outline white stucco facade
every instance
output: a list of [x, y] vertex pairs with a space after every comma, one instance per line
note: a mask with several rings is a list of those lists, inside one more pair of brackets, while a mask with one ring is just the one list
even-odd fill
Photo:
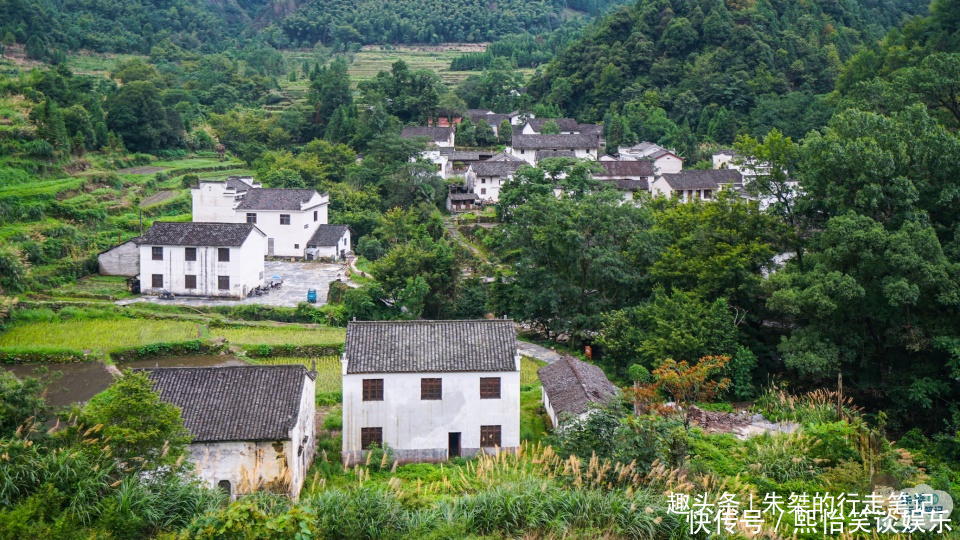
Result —
[[307, 254], [315, 258], [339, 259], [342, 255], [344, 256], [351, 251], [351, 238], [349, 229], [345, 229], [343, 236], [338, 240], [335, 245], [327, 246], [312, 246], [307, 248]]
[[[261, 490], [267, 490], [284, 493], [294, 499], [298, 498], [306, 477], [306, 473], [312, 463], [316, 453], [317, 443], [315, 416], [315, 380], [309, 375], [305, 376], [297, 424], [290, 431], [290, 436], [284, 440], [270, 441], [236, 441], [196, 443], [188, 445], [189, 460], [199, 477], [213, 488], [229, 489], [231, 499]], [[221, 484], [229, 481], [229, 485]]]
[[656, 176], [659, 176], [663, 174], [672, 174], [679, 173], [683, 167], [683, 160], [674, 154], [665, 154], [653, 160], [654, 171]]
[[[241, 246], [225, 246], [229, 251], [229, 261], [220, 261], [219, 250], [222, 246], [209, 246], [162, 245], [143, 243], [139, 247], [141, 292], [154, 295], [164, 289], [176, 295], [191, 296], [215, 296], [241, 298], [251, 289], [264, 284], [264, 255], [266, 236], [254, 227]], [[186, 252], [188, 248], [196, 250], [196, 261], [186, 261]], [[221, 289], [220, 277], [229, 277], [229, 288]], [[195, 287], [187, 288], [187, 276], [195, 276]], [[154, 286], [153, 276], [160, 276], [162, 287]], [[161, 249], [160, 259], [155, 259], [154, 247]]]
[[[598, 148], [580, 148], [546, 148], [538, 150], [568, 150], [574, 153], [575, 158], [580, 159], [592, 160], [596, 161], [598, 156]], [[522, 149], [510, 148], [506, 151], [514, 157], [522, 159], [532, 166], [537, 166], [536, 156], [538, 149], [532, 149], [528, 148]]]
[[[481, 426], [500, 426], [501, 440], [500, 449], [512, 450], [520, 446], [519, 412], [520, 408], [520, 356], [516, 355], [516, 371], [488, 372], [387, 373], [348, 374], [346, 356], [343, 365], [343, 457], [345, 465], [363, 460], [361, 444], [361, 428], [382, 428], [383, 443], [391, 448], [399, 462], [447, 460], [456, 449], [451, 450], [452, 434], [459, 434], [460, 455], [467, 457], [483, 452], [494, 452], [494, 447], [481, 448]], [[442, 382], [442, 400], [421, 400], [421, 378], [440, 378]], [[383, 401], [363, 401], [363, 379], [383, 379]], [[480, 380], [484, 377], [500, 377], [500, 399], [480, 399]]]

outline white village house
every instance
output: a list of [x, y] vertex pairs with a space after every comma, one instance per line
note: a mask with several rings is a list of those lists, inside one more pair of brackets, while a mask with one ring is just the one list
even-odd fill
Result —
[[708, 200], [715, 198], [718, 191], [725, 188], [730, 188], [740, 191], [742, 187], [742, 176], [738, 171], [730, 169], [709, 169], [707, 170], [684, 170], [678, 173], [659, 175], [651, 185], [651, 192], [653, 196], [663, 196], [669, 198], [676, 198], [684, 202], [688, 202], [699, 199]]
[[481, 452], [517, 449], [520, 443], [520, 360], [513, 321], [505, 320], [479, 320], [475, 321], [421, 321], [353, 322], [348, 324], [345, 349], [342, 359], [343, 387], [343, 410], [342, 455], [345, 466], [363, 461], [366, 448], [373, 444], [389, 446], [398, 462], [438, 461], [457, 456], [469, 457]]
[[500, 190], [507, 180], [511, 179], [521, 166], [527, 165], [526, 161], [507, 154], [499, 154], [487, 160], [472, 163], [467, 170], [465, 176], [465, 186], [467, 190], [476, 194], [480, 201], [498, 203]]
[[426, 138], [428, 142], [436, 147], [443, 148], [453, 148], [455, 145], [455, 129], [452, 127], [436, 127], [414, 126], [403, 127], [401, 134], [401, 138]]
[[345, 225], [320, 225], [307, 243], [307, 255], [308, 259], [318, 258], [337, 259], [344, 259], [350, 250], [350, 234], [349, 227]]
[[574, 158], [597, 161], [600, 144], [598, 135], [592, 134], [540, 134], [532, 135], [514, 134], [510, 151], [513, 156], [522, 159], [535, 166], [538, 164], [537, 156], [538, 152], [553, 151], [570, 152]]
[[251, 289], [264, 284], [264, 255], [266, 235], [253, 224], [231, 223], [155, 222], [139, 240], [140, 289], [145, 294], [156, 294], [165, 290], [177, 295], [194, 296], [214, 296], [244, 298]]
[[560, 415], [566, 413], [576, 417], [583, 417], [589, 410], [590, 405], [594, 403], [602, 404], [617, 396], [620, 390], [610, 382], [599, 367], [576, 359], [565, 354], [560, 360], [538, 369], [538, 377], [541, 382], [544, 407], [554, 427], [560, 426]]
[[310, 189], [271, 189], [255, 187], [242, 179], [231, 178], [226, 182], [200, 182], [199, 186], [192, 188], [193, 206], [193, 222], [246, 223], [254, 224], [267, 235], [266, 255], [273, 256], [306, 257], [307, 244], [320, 225], [327, 224], [329, 196]]
[[316, 452], [315, 383], [316, 374], [301, 365], [278, 366], [242, 366], [187, 368], [157, 368], [143, 370], [152, 382], [161, 400], [180, 407], [184, 425], [193, 438], [187, 449], [190, 461], [203, 481], [226, 492], [231, 499], [261, 490], [274, 491], [297, 499]]

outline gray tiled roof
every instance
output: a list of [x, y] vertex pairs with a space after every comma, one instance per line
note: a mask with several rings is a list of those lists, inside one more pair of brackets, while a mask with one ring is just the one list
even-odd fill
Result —
[[499, 371], [516, 371], [515, 357], [517, 350], [514, 322], [507, 320], [462, 320], [458, 321], [422, 321], [348, 322], [345, 350], [345, 356], [348, 362], [347, 373], [434, 372]]
[[488, 160], [470, 164], [471, 168], [476, 175], [482, 177], [500, 176], [505, 177], [514, 174], [518, 169], [527, 163], [524, 161], [494, 161]]
[[433, 127], [409, 126], [402, 129], [401, 137], [405, 138], [420, 137], [425, 137], [433, 141], [447, 141], [455, 129], [451, 127]]
[[574, 119], [568, 118], [558, 118], [554, 119], [548, 118], [535, 118], [527, 121], [527, 124], [535, 131], [539, 133], [545, 124], [550, 122], [554, 122], [562, 132], [576, 132], [580, 131], [578, 123]]
[[478, 111], [474, 112], [469, 112], [465, 115], [470, 118], [472, 122], [476, 123], [480, 120], [482, 120], [492, 127], [498, 127], [503, 120], [510, 120], [510, 115], [506, 114], [489, 114], [485, 111]]
[[307, 369], [301, 365], [278, 366], [244, 366], [189, 368], [156, 368], [143, 370], [153, 382], [162, 400], [181, 408], [184, 425], [193, 437], [194, 442], [249, 441], [288, 440], [300, 413], [300, 405]]
[[644, 179], [639, 180], [619, 178], [614, 179], [602, 177], [598, 179], [615, 185], [618, 190], [623, 191], [629, 191], [633, 192], [640, 191], [650, 191], [648, 180]]
[[512, 162], [525, 163], [524, 159], [505, 153], [500, 153], [491, 157], [488, 161], [503, 161]]
[[448, 196], [451, 201], [474, 201], [478, 199], [478, 196], [474, 193], [449, 193]]
[[706, 170], [684, 170], [678, 173], [668, 174], [664, 174], [663, 177], [669, 186], [673, 189], [715, 189], [722, 185], [742, 182], [742, 177], [739, 171], [731, 169], [710, 169]]
[[298, 211], [318, 193], [312, 189], [262, 188], [249, 190], [236, 208], [240, 210], [285, 210]]
[[239, 192], [244, 192], [252, 189], [253, 178], [249, 177], [229, 176], [225, 181], [227, 188], [231, 188]]
[[575, 158], [575, 152], [568, 150], [541, 150], [536, 152], [535, 156], [535, 160], [538, 162], [545, 159], [558, 158]]
[[549, 149], [595, 149], [599, 148], [599, 137], [595, 135], [573, 134], [532, 135], [514, 134], [512, 142], [513, 147], [519, 149], [540, 149], [544, 150]]
[[654, 177], [653, 163], [647, 160], [640, 160], [638, 161], [600, 161], [599, 163], [605, 170], [605, 172], [595, 174], [595, 176], [602, 177], [625, 177], [629, 176]]
[[583, 134], [602, 135], [603, 129], [603, 124], [579, 124], [579, 131]]
[[193, 222], [156, 222], [146, 231], [139, 243], [148, 245], [205, 246], [241, 246], [246, 240], [253, 230], [258, 230], [253, 224], [243, 223], [215, 223]]
[[590, 403], [597, 402], [602, 403], [613, 397], [619, 392], [618, 388], [609, 381], [599, 367], [565, 355], [563, 358], [538, 370], [538, 377], [553, 409], [558, 415], [562, 412], [567, 412], [573, 414], [581, 414], [587, 411]]
[[676, 154], [670, 151], [665, 149], [661, 149], [654, 152], [647, 156], [650, 159], [655, 160], [667, 155], [672, 155], [679, 158]]
[[336, 246], [338, 243], [348, 231], [348, 225], [328, 225], [321, 224], [307, 243], [307, 247], [321, 247]]

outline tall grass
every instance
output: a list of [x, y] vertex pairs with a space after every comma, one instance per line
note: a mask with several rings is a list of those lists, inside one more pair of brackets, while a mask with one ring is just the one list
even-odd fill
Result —
[[521, 359], [521, 385], [526, 385], [539, 384], [539, 379], [536, 371], [547, 363], [530, 357], [522, 356]]

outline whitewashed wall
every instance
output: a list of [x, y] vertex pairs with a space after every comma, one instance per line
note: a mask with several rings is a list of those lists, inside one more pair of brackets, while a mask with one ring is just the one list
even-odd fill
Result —
[[347, 253], [351, 251], [351, 242], [349, 228], [338, 242], [336, 246], [321, 246], [316, 248], [312, 248], [314, 257], [319, 258], [339, 258], [339, 254], [341, 250]]
[[659, 176], [663, 174], [672, 174], [679, 173], [682, 169], [683, 161], [678, 157], [668, 154], [663, 156], [662, 156], [654, 161], [654, 170], [656, 175]]
[[226, 188], [225, 182], [201, 182], [198, 187], [191, 189], [192, 199], [192, 222], [243, 223], [245, 219], [238, 219], [234, 208], [240, 199], [235, 190]]
[[[241, 247], [230, 247], [230, 262], [218, 262], [218, 246], [163, 246], [163, 260], [156, 261], [152, 259], [152, 249], [155, 244], [141, 244], [140, 249], [140, 274], [141, 292], [146, 293], [157, 293], [162, 289], [152, 288], [152, 274], [161, 274], [165, 277], [163, 289], [171, 291], [174, 295], [219, 296], [242, 298], [250, 289], [263, 284], [265, 239], [262, 233], [254, 230]], [[218, 288], [218, 276], [230, 276], [230, 289], [224, 292]], [[185, 247], [197, 247], [197, 261], [185, 261]], [[185, 288], [185, 275], [197, 275], [197, 288], [189, 290]]]
[[[382, 427], [384, 443], [394, 449], [395, 456], [400, 462], [445, 460], [448, 456], [449, 432], [461, 432], [462, 456], [471, 456], [480, 451], [480, 425], [501, 425], [501, 449], [516, 449], [520, 443], [520, 376], [518, 355], [516, 371], [504, 372], [343, 374], [343, 458], [346, 465], [362, 459], [360, 428], [365, 427]], [[384, 379], [384, 401], [362, 401], [362, 379]], [[501, 399], [480, 399], [480, 377], [501, 377]], [[442, 400], [421, 400], [421, 380], [425, 378], [442, 378]]]
[[99, 274], [107, 276], [127, 276], [132, 277], [137, 275], [139, 271], [139, 258], [140, 252], [137, 244], [130, 240], [98, 255]]

